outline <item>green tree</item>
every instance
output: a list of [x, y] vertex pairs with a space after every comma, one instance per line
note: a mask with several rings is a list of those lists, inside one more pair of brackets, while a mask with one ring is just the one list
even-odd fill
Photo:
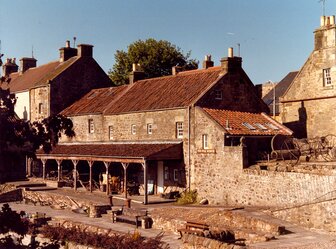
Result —
[[[73, 129], [73, 125], [71, 120], [61, 115], [57, 115], [49, 117], [41, 121], [32, 122], [19, 119], [14, 112], [14, 107], [16, 102], [16, 98], [14, 94], [11, 94], [9, 90], [4, 90], [0, 88], [0, 169], [3, 163], [4, 163], [2, 159], [4, 155], [13, 154], [26, 155], [34, 158], [36, 150], [42, 147], [47, 152], [51, 151], [52, 146], [57, 144], [62, 133], [69, 137], [73, 137], [75, 134]], [[0, 84], [9, 80], [3, 77], [0, 80]]]
[[146, 40], [138, 40], [129, 45], [127, 52], [118, 49], [115, 55], [115, 63], [109, 73], [110, 78], [115, 85], [127, 84], [129, 81], [129, 73], [131, 72], [133, 63], [140, 64], [143, 71], [144, 71], [146, 78], [149, 78], [170, 75], [173, 66], [180, 66], [185, 70], [196, 69], [199, 63], [194, 59], [190, 59], [190, 51], [184, 55], [180, 48], [164, 40], [156, 40], [151, 38]]

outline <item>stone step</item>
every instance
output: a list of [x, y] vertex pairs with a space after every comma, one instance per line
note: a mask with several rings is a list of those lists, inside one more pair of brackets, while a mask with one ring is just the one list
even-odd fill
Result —
[[22, 183], [24, 184], [20, 184], [15, 187], [18, 188], [26, 188], [39, 187], [43, 187], [48, 186], [44, 183]]
[[46, 191], [55, 190], [58, 188], [43, 186], [36, 186], [32, 187], [26, 187], [25, 189], [29, 191]]

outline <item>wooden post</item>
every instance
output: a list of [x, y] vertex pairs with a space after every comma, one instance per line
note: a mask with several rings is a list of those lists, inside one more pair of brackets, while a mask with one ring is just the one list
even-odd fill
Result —
[[58, 167], [58, 182], [60, 182], [62, 178], [62, 171], [61, 166], [62, 160], [57, 160], [56, 158], [56, 160]]
[[147, 173], [147, 165], [145, 160], [143, 164], [142, 162], [142, 164], [144, 171], [144, 204], [147, 205], [148, 203], [148, 188]]
[[121, 163], [124, 169], [124, 193], [126, 200], [127, 198], [127, 170], [129, 163]]
[[74, 166], [73, 173], [74, 185], [74, 189], [76, 192], [77, 188], [77, 165], [79, 161], [77, 160], [72, 160], [72, 162]]
[[106, 176], [107, 180], [106, 187], [106, 194], [108, 195], [110, 194], [109, 179], [109, 174], [108, 172], [110, 163], [108, 162], [104, 162], [104, 164], [106, 168]]
[[45, 180], [46, 172], [46, 165], [47, 159], [40, 159], [42, 163], [42, 176], [43, 180]]
[[89, 174], [89, 184], [90, 192], [92, 192], [92, 169], [93, 161], [88, 161], [90, 171]]

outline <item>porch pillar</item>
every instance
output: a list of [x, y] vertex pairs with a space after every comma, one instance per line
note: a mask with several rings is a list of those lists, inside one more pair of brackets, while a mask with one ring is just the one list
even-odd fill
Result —
[[93, 161], [88, 161], [89, 167], [89, 171], [90, 169], [89, 174], [89, 189], [91, 193], [92, 191], [92, 169]]
[[42, 163], [42, 176], [43, 180], [45, 180], [46, 170], [46, 165], [47, 159], [40, 159]]
[[121, 163], [124, 169], [124, 187], [123, 185], [124, 189], [124, 193], [126, 199], [127, 197], [127, 169], [129, 165], [129, 163]]
[[142, 162], [142, 164], [144, 171], [144, 204], [147, 205], [148, 203], [148, 187], [147, 172], [147, 165], [145, 160], [143, 164]]
[[56, 160], [58, 167], [58, 182], [60, 182], [62, 178], [62, 171], [61, 166], [62, 160], [57, 160], [56, 158]]
[[110, 162], [104, 162], [104, 164], [106, 168], [106, 175], [107, 179], [106, 188], [106, 194], [109, 195], [110, 193], [110, 191], [109, 184], [110, 186], [109, 181], [109, 173], [108, 173]]
[[32, 159], [27, 156], [26, 157], [26, 173], [28, 177], [31, 177], [32, 175], [32, 168], [31, 163], [32, 165]]
[[71, 160], [73, 164], [74, 168], [73, 171], [74, 187], [75, 192], [77, 189], [77, 165], [79, 161], [80, 160]]

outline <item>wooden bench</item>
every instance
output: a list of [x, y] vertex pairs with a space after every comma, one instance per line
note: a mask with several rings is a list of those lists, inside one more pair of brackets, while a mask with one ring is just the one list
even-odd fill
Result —
[[124, 222], [128, 223], [135, 224], [138, 229], [139, 224], [141, 224], [141, 218], [146, 217], [148, 213], [147, 214], [147, 210], [143, 209], [128, 208], [124, 207], [120, 210], [112, 210], [112, 219], [113, 223], [116, 222]]
[[185, 225], [185, 228], [179, 229], [178, 230], [179, 234], [180, 232], [180, 238], [182, 238], [183, 233], [194, 234], [199, 236], [208, 237], [206, 236], [210, 235], [210, 229], [208, 224], [203, 223], [199, 222], [187, 221]]

